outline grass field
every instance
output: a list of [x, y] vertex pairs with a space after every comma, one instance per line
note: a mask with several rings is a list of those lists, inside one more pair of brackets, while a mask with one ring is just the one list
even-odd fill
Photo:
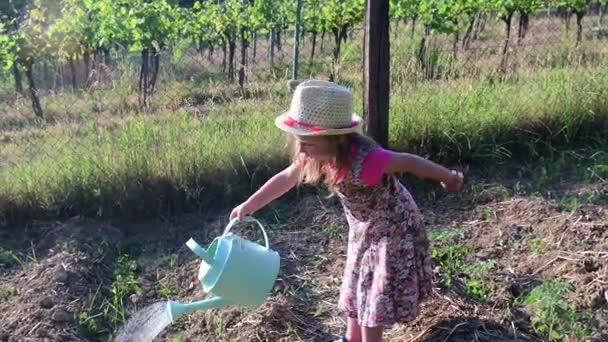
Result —
[[[195, 278], [198, 263], [182, 244], [192, 235], [206, 243], [223, 228], [228, 211], [289, 162], [283, 134], [273, 126], [273, 118], [289, 106], [288, 64], [257, 74], [244, 91], [225, 82], [225, 75], [193, 58], [167, 62], [150, 108], [139, 108], [131, 65], [113, 87], [102, 87], [76, 92], [48, 92], [42, 98], [47, 119], [33, 120], [28, 100], [11, 94], [6, 82], [0, 93], [0, 268], [3, 282], [0, 292], [1, 319], [0, 340], [13, 336], [64, 339], [105, 340], [115, 332], [134, 309], [165, 298], [189, 300], [203, 296]], [[510, 61], [514, 68], [506, 76], [496, 72], [500, 56], [483, 50], [487, 45], [501, 46], [501, 31], [499, 26], [487, 30], [478, 47], [453, 59], [448, 36], [429, 43], [428, 62], [436, 72], [431, 80], [417, 70], [415, 53], [421, 32], [410, 39], [394, 40], [391, 69], [390, 146], [468, 171], [464, 192], [446, 196], [434, 184], [402, 177], [422, 206], [433, 243], [437, 295], [423, 315], [411, 325], [386, 332], [395, 341], [407, 341], [423, 335], [425, 341], [498, 341], [518, 339], [525, 341], [600, 341], [607, 338], [608, 302], [607, 234], [608, 216], [608, 74], [605, 42], [586, 41], [578, 51], [569, 36], [543, 48], [543, 53], [513, 50]], [[335, 307], [346, 238], [338, 204], [305, 187], [259, 213], [284, 261], [278, 284], [267, 304], [253, 313], [238, 309], [200, 313], [168, 329], [161, 339], [246, 340], [319, 340], [344, 331]], [[338, 81], [353, 88], [356, 108], [362, 108], [360, 45], [357, 35], [344, 48], [337, 70]], [[330, 66], [325, 57], [311, 65], [303, 64], [303, 73], [326, 78]]]
[[[164, 93], [158, 100], [168, 102], [169, 110], [150, 113], [119, 113], [128, 97], [121, 98], [120, 91], [102, 95], [110, 99], [100, 113], [93, 113], [96, 100], [67, 95], [57, 103], [68, 103], [67, 112], [51, 116], [50, 122], [36, 122], [15, 117], [0, 120], [4, 126], [0, 186], [1, 216], [7, 224], [19, 218], [82, 212], [115, 214], [127, 212], [148, 215], [179, 207], [203, 206], [253, 189], [287, 162], [283, 136], [273, 125], [273, 117], [289, 106], [289, 98], [283, 81], [253, 87], [251, 96], [238, 96], [238, 89], [222, 88], [213, 83], [196, 87], [182, 87], [177, 83], [166, 86], [174, 93]], [[390, 118], [391, 148], [422, 154], [439, 162], [484, 165], [514, 161], [523, 162], [540, 158], [557, 159], [565, 151], [578, 152], [583, 158], [595, 155], [594, 161], [605, 159], [605, 155], [594, 153], [605, 146], [608, 118], [608, 72], [601, 67], [551, 69], [503, 81], [488, 79], [457, 79], [440, 82], [395, 83], [392, 90]], [[210, 99], [198, 107], [174, 105], [203, 95]], [[144, 203], [134, 200], [143, 196], [152, 203]], [[362, 94], [356, 91], [355, 102], [360, 103]]]

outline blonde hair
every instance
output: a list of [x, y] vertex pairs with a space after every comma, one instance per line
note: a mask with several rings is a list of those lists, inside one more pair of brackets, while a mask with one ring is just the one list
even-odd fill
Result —
[[337, 192], [338, 184], [340, 180], [341, 173], [350, 167], [350, 155], [352, 143], [356, 140], [376, 144], [370, 138], [359, 133], [351, 133], [340, 135], [333, 135], [321, 136], [327, 139], [334, 152], [333, 162], [311, 159], [304, 162], [303, 158], [300, 153], [298, 143], [293, 135], [289, 135], [289, 143], [292, 153], [292, 162], [299, 163], [303, 166], [300, 176], [299, 184], [317, 185], [323, 183], [333, 193]]

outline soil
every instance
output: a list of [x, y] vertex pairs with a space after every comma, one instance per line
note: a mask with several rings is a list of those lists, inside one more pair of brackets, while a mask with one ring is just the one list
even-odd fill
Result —
[[37, 232], [38, 240], [27, 250], [28, 257], [21, 257], [23, 265], [10, 267], [4, 264], [0, 291], [0, 341], [46, 340], [85, 340], [76, 321], [76, 315], [90, 305], [96, 291], [108, 282], [113, 262], [111, 256], [116, 252], [115, 248], [123, 238], [122, 232], [116, 228], [90, 220], [75, 217], [63, 223], [49, 222], [36, 222], [27, 229]]
[[[448, 287], [439, 282], [444, 271], [437, 263], [435, 294], [423, 307], [421, 315], [409, 325], [399, 325], [385, 332], [388, 341], [549, 341], [548, 336], [535, 332], [530, 319], [538, 308], [532, 305], [519, 305], [516, 300], [547, 280], [559, 279], [572, 285], [567, 301], [576, 305], [577, 312], [586, 312], [580, 322], [591, 329], [590, 341], [608, 341], [608, 183], [562, 184], [543, 197], [526, 194], [505, 194], [501, 185], [478, 183], [459, 194], [416, 193], [429, 231], [455, 230], [459, 232], [454, 243], [471, 248], [464, 261], [471, 266], [491, 259], [495, 264], [484, 278], [491, 292], [487, 299], [473, 298], [458, 279]], [[93, 332], [85, 330], [78, 314], [84, 311], [101, 314], [94, 307], [112, 282], [117, 256], [126, 253], [135, 257], [138, 264], [136, 275], [140, 290], [124, 298], [130, 313], [166, 298], [185, 302], [205, 297], [197, 278], [199, 261], [184, 244], [192, 236], [203, 245], [222, 233], [230, 209], [194, 215], [186, 215], [163, 221], [109, 224], [78, 217], [62, 222], [39, 222], [1, 232], [0, 248], [15, 251], [22, 262], [13, 262], [7, 257], [0, 258], [0, 341], [50, 340], [103, 341], [113, 338], [114, 327], [102, 324]], [[279, 201], [256, 216], [266, 225], [271, 245], [281, 256], [281, 270], [271, 295], [265, 304], [255, 310], [233, 307], [194, 313], [166, 328], [156, 340], [164, 341], [332, 341], [345, 332], [345, 320], [335, 309], [346, 250], [346, 224], [337, 200], [307, 194], [296, 202]], [[239, 227], [236, 232], [253, 241], [262, 238], [255, 228]], [[563, 199], [573, 196], [581, 200], [575, 205]]]

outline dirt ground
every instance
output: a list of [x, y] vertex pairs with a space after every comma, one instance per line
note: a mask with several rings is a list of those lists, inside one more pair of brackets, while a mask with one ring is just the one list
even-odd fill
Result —
[[[424, 304], [420, 316], [408, 326], [396, 326], [385, 333], [388, 341], [550, 341], [549, 335], [533, 329], [535, 317], [543, 310], [540, 304], [522, 303], [518, 300], [548, 280], [559, 280], [571, 285], [563, 300], [573, 305], [569, 316], [558, 312], [556, 317], [570, 317], [588, 330], [587, 337], [553, 336], [556, 341], [608, 341], [608, 183], [574, 183], [556, 186], [547, 197], [518, 194], [500, 185], [479, 183], [459, 194], [413, 193], [423, 211], [430, 235], [450, 237], [433, 239], [434, 248], [467, 247], [461, 262], [465, 270], [474, 270], [475, 265], [492, 265], [476, 278], [461, 269], [449, 271], [450, 263], [435, 262], [436, 281], [434, 297]], [[138, 290], [125, 293], [123, 303], [127, 314], [167, 298], [185, 302], [205, 297], [197, 278], [199, 261], [184, 244], [192, 236], [205, 245], [221, 232], [227, 222], [227, 210], [195, 215], [186, 215], [161, 222], [106, 224], [78, 217], [62, 222], [38, 222], [0, 232], [0, 341], [103, 341], [111, 339], [118, 326], [109, 323], [100, 304], [104, 296], [109, 297], [119, 255], [129, 254], [138, 262], [134, 280]], [[233, 307], [194, 313], [169, 326], [156, 340], [163, 341], [330, 341], [345, 332], [345, 322], [335, 309], [346, 250], [345, 221], [336, 200], [308, 194], [297, 202], [280, 201], [257, 216], [267, 227], [272, 248], [281, 254], [280, 275], [266, 304], [255, 310]], [[253, 228], [239, 227], [236, 231], [251, 240], [261, 236]], [[477, 279], [482, 296], [473, 295], [467, 279]], [[452, 279], [449, 287], [443, 282], [451, 271]], [[98, 323], [86, 328], [86, 322]]]

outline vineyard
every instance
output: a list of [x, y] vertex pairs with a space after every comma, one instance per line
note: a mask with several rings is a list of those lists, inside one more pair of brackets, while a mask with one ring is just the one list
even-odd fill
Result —
[[[287, 52], [284, 46], [287, 39], [293, 44], [293, 33], [296, 22], [296, 1], [244, 0], [216, 1], [105, 1], [71, 0], [50, 2], [40, 1], [11, 0], [2, 5], [0, 27], [0, 65], [12, 74], [15, 92], [30, 97], [33, 113], [39, 117], [45, 116], [40, 101], [41, 90], [88, 89], [109, 70], [116, 69], [128, 62], [137, 64], [137, 74], [133, 79], [140, 105], [147, 106], [156, 90], [162, 63], [179, 60], [195, 51], [206, 56], [209, 63], [221, 64], [222, 75], [230, 82], [236, 81], [244, 89], [249, 74], [261, 64], [271, 67], [280, 66]], [[403, 23], [411, 26], [410, 40], [414, 42], [419, 71], [427, 78], [438, 77], [430, 42], [434, 36], [452, 36], [452, 58], [457, 59], [460, 50], [468, 59], [467, 52], [489, 47], [500, 48], [498, 70], [506, 73], [509, 68], [509, 50], [535, 43], [526, 38], [530, 29], [538, 24], [545, 44], [558, 42], [562, 28], [546, 26], [546, 18], [562, 21], [566, 32], [573, 31], [572, 43], [577, 47], [589, 39], [605, 37], [604, 18], [608, 5], [607, 1], [569, 0], [550, 1], [530, 0], [501, 0], [491, 1], [469, 0], [423, 1], [395, 0], [390, 2], [390, 13], [396, 27], [400, 30], [399, 37], [408, 35]], [[364, 1], [316, 1], [303, 1], [298, 41], [306, 42], [308, 56], [297, 56], [314, 66], [315, 56], [320, 63], [324, 61], [319, 55], [327, 38], [332, 44], [329, 70], [322, 70], [334, 77], [345, 42], [354, 36], [363, 18]], [[503, 26], [502, 33], [496, 32], [498, 23]]]
[[[357, 113], [363, 108], [364, 0], [0, 0], [0, 341], [43, 340], [107, 341], [114, 337], [135, 311], [161, 300], [191, 301], [205, 295], [196, 280], [198, 262], [183, 243], [192, 236], [205, 245], [224, 229], [230, 210], [289, 162], [283, 135], [273, 127], [273, 117], [289, 106], [291, 80], [311, 77], [334, 80], [353, 89]], [[434, 297], [413, 323], [386, 331], [387, 340], [416, 342], [525, 341], [608, 341], [608, 0], [390, 0], [390, 81], [389, 144], [395, 150], [412, 152], [465, 171], [466, 182], [462, 193], [446, 194], [433, 184], [404, 175], [402, 179], [422, 207], [432, 244], [435, 279]], [[324, 191], [302, 187], [255, 215], [266, 225], [270, 240], [283, 259], [278, 281], [267, 303], [252, 312], [238, 307], [200, 312], [166, 328], [159, 341], [330, 341], [347, 328], [335, 305], [346, 251], [346, 224], [338, 202]]]

